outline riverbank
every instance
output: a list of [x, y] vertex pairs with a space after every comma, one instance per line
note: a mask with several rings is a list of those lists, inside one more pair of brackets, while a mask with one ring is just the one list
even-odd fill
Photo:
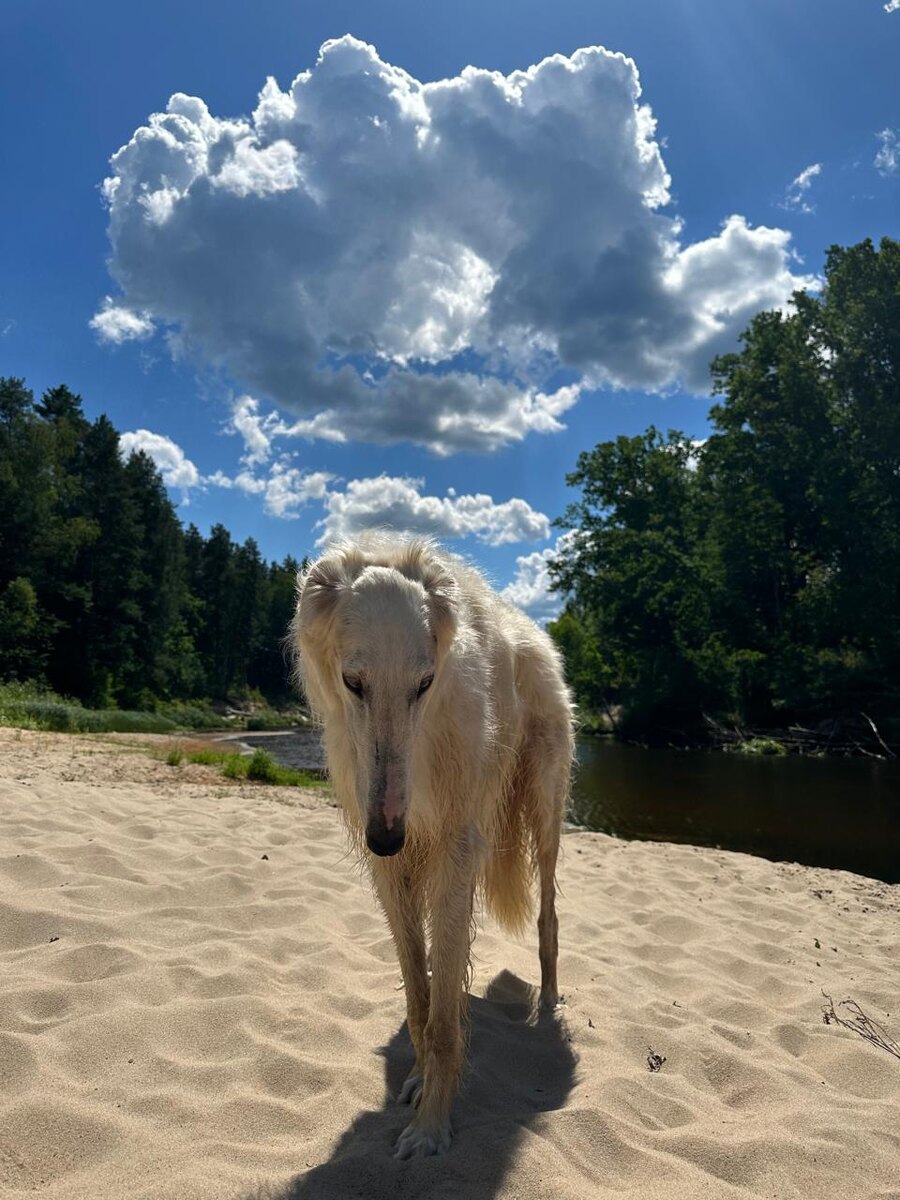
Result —
[[570, 833], [560, 869], [560, 976], [567, 1003], [552, 1022], [529, 1019], [538, 967], [534, 936], [514, 942], [490, 923], [478, 935], [472, 991], [472, 1065], [455, 1112], [456, 1142], [445, 1158], [397, 1164], [389, 1148], [409, 1114], [390, 1102], [409, 1063], [402, 993], [392, 945], [366, 885], [348, 862], [336, 813], [315, 793], [224, 780], [210, 767], [188, 763], [177, 771], [142, 751], [153, 739], [113, 741], [0, 729], [0, 1193], [54, 1200], [277, 1200], [457, 1196], [480, 1200], [633, 1196], [642, 1200], [802, 1199], [849, 1189], [862, 1200], [895, 1196], [900, 1160], [896, 1130], [900, 1060], [851, 1029], [822, 1021], [823, 990], [837, 1002], [849, 997], [898, 1040], [900, 889], [854, 875], [772, 863], [739, 854]]
[[579, 733], [588, 736], [612, 739], [623, 744], [690, 751], [720, 750], [753, 756], [791, 755], [840, 758], [863, 757], [881, 761], [900, 761], [900, 717], [896, 716], [881, 720], [880, 726], [866, 713], [851, 714], [820, 721], [813, 727], [798, 723], [783, 727], [750, 728], [705, 717], [702, 724], [691, 728], [667, 728], [659, 726], [644, 730], [626, 725], [623, 712], [619, 710], [597, 713], [583, 713], [575, 719]]

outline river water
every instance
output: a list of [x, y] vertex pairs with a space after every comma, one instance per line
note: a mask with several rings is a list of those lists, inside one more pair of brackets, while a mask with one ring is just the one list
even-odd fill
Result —
[[[743, 851], [769, 858], [848, 870], [900, 884], [900, 762], [885, 762], [862, 758], [753, 757], [717, 752], [648, 749], [616, 743], [608, 739], [579, 737], [570, 818], [575, 824], [624, 838], [678, 842]], [[308, 768], [323, 766], [318, 735], [310, 729], [283, 734], [244, 735], [241, 741], [265, 748], [284, 765]]]

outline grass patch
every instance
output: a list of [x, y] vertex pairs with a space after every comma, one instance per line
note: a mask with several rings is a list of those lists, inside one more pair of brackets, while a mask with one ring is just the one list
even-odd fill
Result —
[[771, 738], [759, 737], [740, 742], [734, 745], [732, 752], [751, 756], [785, 756], [788, 752], [787, 748], [781, 743]]
[[177, 729], [176, 723], [158, 713], [113, 709], [87, 709], [76, 701], [59, 696], [53, 692], [33, 684], [8, 683], [0, 685], [0, 724], [16, 727], [46, 731], [80, 733], [103, 733], [114, 732], [137, 733], [167, 733]]
[[283, 770], [264, 750], [256, 749], [250, 758], [247, 767], [247, 778], [261, 783], [275, 784], [279, 783], [279, 774]]
[[157, 705], [157, 714], [170, 721], [179, 728], [197, 731], [214, 731], [232, 728], [233, 724], [213, 710], [209, 705], [201, 703], [167, 703]]
[[165, 760], [170, 766], [178, 766], [185, 762], [219, 767], [225, 777], [232, 779], [247, 779], [251, 781], [270, 785], [296, 787], [327, 787], [327, 783], [319, 774], [281, 766], [265, 751], [258, 749], [251, 755], [245, 755], [233, 750], [219, 749], [211, 746], [189, 747], [184, 748], [175, 746], [168, 751]]
[[246, 777], [247, 773], [248, 759], [238, 753], [232, 753], [223, 758], [221, 765], [223, 774], [228, 778], [233, 779], [241, 779]]
[[239, 756], [233, 751], [223, 751], [210, 748], [202, 748], [186, 751], [184, 757], [188, 762], [206, 765], [221, 765], [229, 758]]
[[85, 707], [78, 701], [61, 696], [39, 683], [0, 683], [0, 725], [39, 730], [72, 733], [170, 733], [180, 731], [203, 733], [245, 727], [249, 730], [282, 729], [306, 721], [303, 712], [295, 707], [282, 713], [266, 708], [232, 720], [219, 715], [207, 701], [179, 702], [160, 702], [145, 711], [111, 708], [93, 709]]
[[257, 712], [245, 718], [245, 727], [248, 732], [273, 731], [280, 731], [300, 723], [296, 710], [283, 713], [277, 711]]

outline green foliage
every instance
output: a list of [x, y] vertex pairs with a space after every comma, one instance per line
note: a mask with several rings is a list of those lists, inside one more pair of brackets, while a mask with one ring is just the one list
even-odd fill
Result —
[[250, 758], [247, 768], [247, 778], [258, 782], [273, 783], [277, 782], [278, 769], [276, 764], [265, 751], [257, 749]]
[[188, 762], [206, 765], [220, 765], [233, 758], [240, 757], [240, 755], [233, 751], [221, 751], [210, 748], [188, 751], [186, 757]]
[[888, 717], [900, 709], [900, 380], [900, 243], [885, 239], [878, 250], [869, 242], [829, 251], [822, 296], [797, 295], [792, 313], [760, 313], [746, 330], [740, 352], [721, 357], [711, 365], [717, 401], [711, 412], [712, 435], [700, 446], [674, 431], [606, 441], [582, 456], [567, 482], [581, 492], [558, 525], [575, 530], [550, 568], [556, 587], [568, 597], [565, 613], [549, 627], [565, 657], [578, 704], [595, 711], [621, 705], [623, 731], [664, 738], [701, 730], [703, 714], [755, 724], [780, 724], [862, 709]]
[[180, 728], [198, 731], [213, 731], [231, 728], [230, 722], [214, 711], [211, 707], [200, 702], [190, 703], [165, 703], [157, 705], [156, 711], [161, 716], [167, 719]]
[[781, 743], [771, 738], [757, 737], [736, 743], [730, 750], [734, 753], [751, 756], [785, 756], [788, 752], [787, 748]]
[[237, 779], [246, 777], [249, 763], [250, 762], [238, 753], [233, 753], [224, 757], [222, 761], [222, 767], [223, 773], [227, 778]]
[[38, 685], [10, 683], [0, 685], [0, 724], [17, 727], [60, 732], [91, 733], [116, 732], [143, 733], [166, 733], [176, 730], [175, 723], [155, 713], [114, 709], [92, 709], [83, 707], [78, 701], [68, 700]]
[[155, 713], [114, 709], [93, 712], [87, 726], [78, 732], [169, 733], [177, 728], [174, 723]]
[[299, 710], [295, 709], [282, 710], [268, 710], [258, 711], [245, 719], [245, 727], [248, 732], [259, 732], [283, 730], [286, 726], [298, 723], [300, 716]]
[[248, 755], [226, 749], [220, 750], [210, 747], [182, 751], [178, 746], [169, 751], [166, 760], [169, 765], [179, 765], [184, 761], [206, 765], [218, 766], [228, 779], [248, 779], [254, 782], [280, 786], [299, 787], [327, 787], [325, 780], [317, 773], [284, 767], [274, 761], [268, 753], [259, 749]]
[[43, 671], [47, 656], [47, 639], [43, 628], [37, 595], [31, 581], [26, 578], [16, 577], [9, 582], [0, 594], [0, 677], [20, 677]]
[[[272, 705], [292, 696], [281, 647], [293, 607], [298, 561], [265, 564], [252, 538], [241, 546], [219, 525], [205, 538], [193, 527], [183, 530], [156, 466], [143, 452], [122, 459], [118, 433], [106, 416], [89, 423], [83, 414], [81, 399], [63, 386], [48, 390], [38, 403], [20, 378], [0, 379], [0, 680], [40, 679], [58, 694], [74, 697], [93, 709], [155, 710], [157, 715], [130, 722], [163, 730], [176, 724], [204, 730], [222, 727], [222, 721], [196, 700], [211, 695], [223, 700], [256, 690]], [[64, 722], [63, 713], [31, 714], [38, 720]]]

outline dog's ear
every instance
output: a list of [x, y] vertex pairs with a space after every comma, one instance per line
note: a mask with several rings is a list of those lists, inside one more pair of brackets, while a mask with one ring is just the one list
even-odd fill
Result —
[[349, 581], [343, 560], [337, 556], [325, 556], [310, 566], [305, 573], [298, 576], [295, 626], [296, 634], [300, 640], [307, 638], [319, 640], [327, 635], [340, 597], [349, 585]]
[[323, 557], [297, 576], [297, 606], [289, 631], [294, 664], [293, 678], [304, 694], [313, 712], [320, 720], [336, 706], [338, 693], [337, 666], [332, 637], [335, 616], [341, 597], [350, 586], [344, 559], [336, 553]]
[[439, 655], [443, 656], [456, 634], [458, 623], [458, 612], [459, 590], [457, 582], [438, 560], [432, 560], [426, 564], [422, 573], [421, 581], [426, 592], [429, 614], [432, 628], [436, 641]]

